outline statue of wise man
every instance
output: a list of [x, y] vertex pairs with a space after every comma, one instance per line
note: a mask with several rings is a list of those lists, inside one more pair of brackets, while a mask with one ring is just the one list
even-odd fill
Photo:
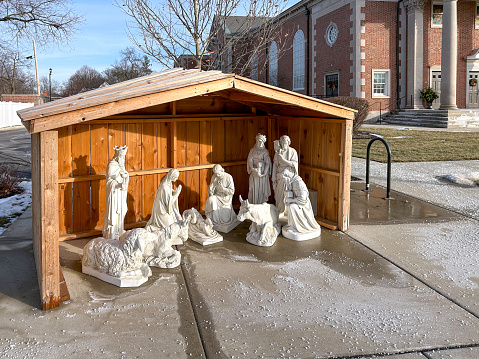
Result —
[[240, 223], [237, 219], [236, 213], [234, 211], [232, 205], [233, 196], [235, 192], [233, 177], [225, 171], [221, 165], [217, 164], [213, 167], [213, 175], [210, 184], [205, 209], [205, 216], [210, 219], [214, 226], [214, 229], [221, 232], [227, 233], [236, 227]]
[[285, 169], [289, 169], [294, 175], [298, 175], [298, 155], [295, 149], [290, 146], [291, 141], [288, 135], [284, 135], [280, 137], [279, 142], [275, 141], [275, 153], [273, 161], [272, 180], [276, 205], [279, 214], [284, 213], [285, 209], [285, 199], [287, 188], [287, 181], [284, 176]]
[[125, 232], [124, 227], [124, 218], [128, 210], [127, 205], [127, 199], [129, 175], [125, 168], [125, 160], [128, 147], [126, 146], [115, 146], [114, 149], [115, 153], [113, 159], [108, 163], [106, 178], [107, 176], [105, 202], [105, 209], [103, 227], [103, 237], [107, 239], [118, 239]]

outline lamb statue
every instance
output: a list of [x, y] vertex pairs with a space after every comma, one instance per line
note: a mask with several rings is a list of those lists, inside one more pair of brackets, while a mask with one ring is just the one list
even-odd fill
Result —
[[122, 287], [136, 287], [146, 282], [151, 275], [151, 271], [147, 264], [143, 263], [143, 253], [145, 248], [144, 244], [138, 237], [126, 236], [119, 240], [100, 237], [93, 239], [87, 243], [83, 250], [82, 267], [82, 272], [98, 278], [109, 283]]
[[165, 228], [161, 228], [151, 231], [144, 228], [136, 228], [127, 232], [121, 237], [130, 238], [134, 238], [140, 242], [144, 248], [143, 253], [143, 261], [148, 265], [163, 268], [173, 268], [179, 266], [181, 259], [181, 253], [172, 248], [172, 242], [180, 240], [183, 244], [188, 238], [189, 223], [196, 223], [196, 217], [193, 210], [186, 210], [183, 214], [183, 220], [175, 222]]
[[172, 248], [171, 241], [178, 238], [184, 243], [188, 238], [188, 229], [190, 222], [195, 221], [196, 217], [193, 211], [189, 210], [185, 212], [182, 220], [174, 223], [167, 227], [150, 232], [143, 228], [137, 228], [125, 232], [118, 240], [106, 239], [102, 237], [96, 238], [87, 243], [83, 250], [82, 269], [83, 273], [91, 275], [109, 283], [122, 287], [136, 287], [146, 282], [151, 274], [150, 265], [162, 268], [173, 268], [180, 264], [181, 256], [180, 252]]
[[249, 243], [260, 246], [272, 246], [275, 242], [277, 237], [281, 231], [281, 225], [278, 219], [278, 211], [276, 206], [267, 203], [259, 204], [250, 204], [248, 200], [243, 200], [241, 196], [239, 196], [240, 202], [241, 203], [240, 210], [237, 217], [239, 221], [244, 221], [246, 218], [252, 221], [246, 239]]

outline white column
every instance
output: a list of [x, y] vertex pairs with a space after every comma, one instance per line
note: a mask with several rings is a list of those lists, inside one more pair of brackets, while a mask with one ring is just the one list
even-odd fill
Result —
[[424, 4], [424, 0], [408, 0], [403, 3], [407, 11], [407, 88], [407, 108], [424, 108], [420, 96], [420, 90], [422, 90], [423, 74], [423, 42]]
[[457, 109], [456, 100], [457, 63], [457, 0], [444, 0], [443, 3], [442, 39], [441, 66], [441, 94], [440, 98], [441, 104], [440, 109]]

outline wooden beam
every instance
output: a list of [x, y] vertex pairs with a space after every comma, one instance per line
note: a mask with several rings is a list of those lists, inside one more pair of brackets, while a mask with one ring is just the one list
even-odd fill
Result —
[[329, 175], [333, 176], [338, 177], [340, 176], [340, 172], [329, 170], [328, 170], [321, 168], [314, 167], [302, 164], [299, 164], [299, 167], [303, 169], [308, 170], [315, 172]]
[[341, 231], [345, 231], [349, 229], [350, 203], [350, 192], [351, 170], [352, 142], [352, 121], [348, 121], [342, 125], [341, 138], [340, 168], [339, 187], [338, 227]]
[[[106, 179], [106, 174], [96, 174], [94, 175], [90, 175], [71, 177], [63, 177], [57, 179], [59, 184], [69, 183], [73, 183]], [[171, 168], [160, 168], [144, 170], [132, 171], [129, 172], [129, 177], [143, 176], [155, 174], [161, 174], [169, 172]], [[199, 165], [185, 166], [181, 166], [176, 168], [181, 172], [190, 171], [206, 169], [212, 169], [215, 164], [201, 164]], [[221, 167], [230, 167], [235, 166], [246, 165], [246, 161], [236, 161], [232, 162], [228, 162], [220, 163]]]
[[240, 91], [225, 90], [218, 92], [218, 95], [222, 96], [236, 102], [254, 103], [256, 102], [268, 104], [272, 104], [287, 105], [285, 102], [277, 100], [274, 98], [270, 98], [256, 95], [255, 93], [240, 92]]
[[166, 103], [218, 91], [233, 86], [233, 79], [229, 77], [227, 78], [221, 78], [215, 81], [193, 84], [186, 87], [177, 88], [173, 87], [156, 92], [137, 97], [124, 99], [111, 99], [109, 103], [104, 103], [85, 108], [74, 110], [67, 112], [35, 119], [31, 121], [30, 133], [34, 133], [41, 132], [73, 124], [82, 123], [105, 117]]
[[58, 243], [59, 233], [58, 190], [58, 131], [48, 131], [32, 135], [31, 139], [32, 167], [32, 198], [33, 220], [33, 245], [42, 306], [45, 311], [59, 306], [61, 301], [60, 282], [60, 270], [59, 247]]
[[252, 93], [286, 103], [289, 105], [295, 105], [307, 109], [327, 114], [336, 117], [350, 119], [354, 119], [356, 110], [348, 109], [338, 105], [299, 94], [294, 92], [281, 89], [265, 84], [254, 82], [245, 78], [240, 78], [236, 77], [234, 83], [234, 88], [248, 93]]

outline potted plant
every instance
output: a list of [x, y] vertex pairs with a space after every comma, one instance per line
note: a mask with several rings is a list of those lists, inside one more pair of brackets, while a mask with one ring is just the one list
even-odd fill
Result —
[[420, 96], [426, 103], [427, 107], [426, 108], [431, 110], [432, 102], [439, 97], [435, 91], [430, 87], [426, 88], [424, 88], [424, 89], [420, 91]]

